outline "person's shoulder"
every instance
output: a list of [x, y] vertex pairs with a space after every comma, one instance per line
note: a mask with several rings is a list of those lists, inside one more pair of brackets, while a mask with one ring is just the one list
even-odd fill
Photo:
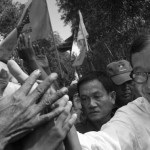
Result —
[[112, 120], [116, 120], [116, 118], [118, 119], [119, 117], [119, 120], [129, 120], [133, 118], [134, 117], [139, 117], [139, 114], [143, 114], [143, 110], [145, 113], [145, 107], [144, 102], [145, 104], [145, 99], [142, 97], [140, 97], [138, 98], [124, 106], [118, 109], [115, 114], [113, 118], [112, 119]]

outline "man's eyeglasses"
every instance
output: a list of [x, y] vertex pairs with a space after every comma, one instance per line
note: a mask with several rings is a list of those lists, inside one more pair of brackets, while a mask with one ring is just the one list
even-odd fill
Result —
[[132, 71], [130, 75], [131, 78], [137, 83], [141, 83], [141, 84], [147, 81], [150, 74], [150, 72], [134, 72]]

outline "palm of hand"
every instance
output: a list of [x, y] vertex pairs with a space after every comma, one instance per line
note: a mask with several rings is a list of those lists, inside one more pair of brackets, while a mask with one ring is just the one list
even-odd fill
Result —
[[41, 54], [42, 55], [38, 55], [37, 54], [36, 59], [38, 62], [40, 66], [44, 68], [49, 67], [49, 63], [47, 57], [45, 55]]

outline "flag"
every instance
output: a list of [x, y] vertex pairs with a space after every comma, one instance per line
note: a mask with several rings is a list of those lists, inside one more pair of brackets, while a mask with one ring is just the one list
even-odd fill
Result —
[[79, 12], [79, 17], [80, 19], [78, 32], [77, 37], [77, 44], [80, 50], [80, 54], [79, 55], [75, 60], [73, 64], [74, 67], [82, 65], [83, 62], [86, 54], [86, 51], [88, 51], [88, 47], [87, 40], [88, 34], [84, 24], [82, 15], [80, 11]]
[[12, 51], [15, 47], [17, 43], [17, 39], [20, 34], [20, 33], [24, 33], [27, 38], [30, 34], [31, 40], [31, 41], [35, 41], [41, 39], [47, 39], [51, 35], [52, 31], [51, 27], [49, 14], [46, 0], [28, 0], [28, 2], [27, 2], [23, 13], [20, 19], [16, 28], [1, 42], [0, 47], [0, 59], [2, 58], [6, 60], [7, 60], [10, 58]]
[[[52, 31], [52, 30], [50, 22], [50, 18], [47, 4], [46, 0], [32, 0], [31, 7], [29, 9], [29, 20], [30, 20], [29, 24], [26, 24], [23, 28], [22, 32], [26, 34], [28, 36], [30, 34], [32, 42], [33, 41], [35, 41], [41, 39], [45, 39], [49, 37], [51, 35]], [[29, 1], [30, 3], [30, 0]]]

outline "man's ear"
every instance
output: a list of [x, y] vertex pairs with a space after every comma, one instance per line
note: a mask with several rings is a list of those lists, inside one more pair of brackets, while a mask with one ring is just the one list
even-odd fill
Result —
[[110, 97], [112, 104], [115, 104], [116, 98], [116, 93], [117, 92], [114, 91], [110, 92]]

